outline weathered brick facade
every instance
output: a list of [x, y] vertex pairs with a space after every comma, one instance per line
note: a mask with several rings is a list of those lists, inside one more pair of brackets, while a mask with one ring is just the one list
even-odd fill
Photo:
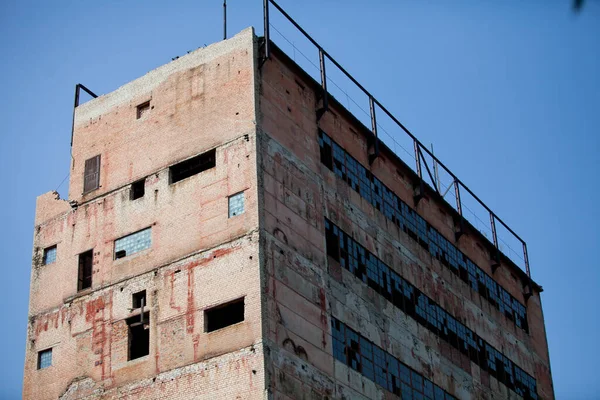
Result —
[[[539, 399], [554, 398], [539, 292], [525, 300], [519, 275], [505, 262], [494, 272], [480, 235], [466, 233], [454, 244], [527, 308], [528, 333], [514, 324], [383, 215], [321, 162], [319, 128], [364, 166], [368, 166], [369, 133], [334, 100], [321, 120], [317, 122], [318, 94], [316, 83], [277, 48], [262, 66], [260, 40], [250, 28], [228, 40], [192, 52], [76, 109], [69, 203], [48, 192], [37, 199], [24, 391], [24, 399], [208, 398], [229, 399], [397, 398], [389, 389], [365, 376], [365, 369], [349, 367], [334, 356], [332, 320], [341, 322], [448, 394], [460, 399], [522, 398], [451, 345], [443, 341], [347, 270], [327, 251], [326, 218], [536, 380]], [[414, 174], [393, 155], [384, 151], [369, 170], [447, 238], [454, 238], [454, 221], [448, 205], [430, 196], [413, 205]], [[244, 321], [208, 333], [204, 310], [244, 297]], [[169, 166], [214, 149], [216, 166], [173, 184]], [[145, 328], [149, 329], [149, 354], [129, 361], [131, 335], [128, 323], [146, 312]], [[151, 246], [121, 259], [115, 255], [114, 240], [150, 227]], [[99, 188], [83, 194], [85, 160], [100, 154]], [[79, 254], [93, 250], [92, 287], [78, 288]], [[228, 197], [243, 191], [244, 213], [228, 216]], [[52, 366], [38, 369], [38, 353], [52, 348]], [[143, 197], [133, 200], [131, 184], [145, 178]], [[145, 309], [132, 307], [133, 294], [146, 290]], [[56, 261], [44, 264], [44, 250], [56, 245]], [[148, 101], [151, 107], [141, 114], [136, 107]]]

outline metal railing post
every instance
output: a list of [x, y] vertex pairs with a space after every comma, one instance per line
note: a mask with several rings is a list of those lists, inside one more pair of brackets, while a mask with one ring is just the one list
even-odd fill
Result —
[[321, 83], [322, 91], [323, 107], [317, 111], [317, 121], [319, 121], [325, 112], [328, 111], [328, 96], [325, 63], [325, 57], [324, 52], [322, 48], [318, 47], [319, 53], [320, 71]]
[[369, 155], [369, 162], [371, 165], [379, 155], [379, 142], [377, 130], [377, 126], [374, 100], [372, 96], [369, 96], [370, 112], [371, 119], [372, 131], [374, 135], [374, 154]]
[[524, 261], [526, 269], [527, 276], [530, 278], [531, 278], [529, 262], [527, 248], [526, 242], [522, 241], [523, 247]]
[[455, 232], [455, 240], [459, 240], [459, 238], [463, 235], [464, 231], [464, 219], [462, 209], [462, 204], [460, 192], [460, 183], [455, 178], [454, 182], [455, 192], [456, 204], [457, 210], [459, 214], [459, 228], [458, 232]]
[[265, 51], [265, 60], [270, 58], [270, 32], [269, 9], [269, 1], [271, 0], [263, 0], [263, 7], [264, 25], [264, 29]]

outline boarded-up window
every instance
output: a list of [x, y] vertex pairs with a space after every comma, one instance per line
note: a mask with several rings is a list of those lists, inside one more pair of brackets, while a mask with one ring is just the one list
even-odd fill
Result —
[[84, 187], [83, 194], [90, 192], [99, 188], [100, 176], [100, 154], [85, 161], [84, 182]]
[[93, 249], [79, 255], [78, 281], [78, 291], [92, 287], [93, 256]]

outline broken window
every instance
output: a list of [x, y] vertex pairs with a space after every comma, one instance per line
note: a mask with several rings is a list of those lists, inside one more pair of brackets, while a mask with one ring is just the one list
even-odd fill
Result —
[[144, 196], [145, 192], [145, 178], [136, 182], [132, 183], [131, 188], [131, 200], [135, 200]]
[[147, 305], [146, 296], [146, 292], [145, 290], [132, 294], [132, 306], [134, 309], [141, 308], [146, 305]]
[[[383, 212], [384, 216], [401, 229], [471, 288], [487, 300], [491, 305], [502, 313], [518, 327], [528, 333], [527, 311], [524, 305], [506, 291], [490, 276], [473, 262], [421, 216], [363, 166], [323, 131], [319, 130], [318, 142], [320, 147], [321, 162], [377, 209]], [[327, 245], [328, 255], [336, 259], [339, 250], [343, 253], [343, 247], [339, 248], [336, 242]]]
[[205, 311], [204, 315], [206, 332], [210, 332], [244, 321], [244, 297], [222, 305], [220, 305]]
[[149, 112], [150, 108], [150, 101], [147, 101], [137, 106], [136, 111], [136, 118], [139, 119], [140, 119]]
[[[527, 383], [531, 377], [535, 386], [535, 379], [523, 372], [524, 379], [513, 384], [515, 373], [518, 367], [509, 359], [490, 345], [473, 331], [446, 311], [434, 301], [380, 260], [368, 250], [330, 221], [325, 218], [326, 240], [329, 257], [336, 255], [339, 264], [424, 327], [456, 349], [508, 387], [516, 391], [522, 390], [532, 396], [535, 394], [535, 389], [530, 390]], [[333, 337], [340, 342], [334, 345], [334, 355], [342, 361], [343, 357], [347, 357], [347, 364], [371, 379], [371, 362], [374, 366], [374, 381], [382, 386], [396, 384], [394, 380], [385, 380], [383, 357], [375, 350], [365, 353], [358, 352], [357, 336], [352, 330], [346, 327], [344, 352], [341, 352], [341, 332], [337, 326], [339, 333]], [[421, 395], [430, 389], [425, 383], [413, 377], [412, 388]], [[330, 248], [338, 249], [331, 252]]]
[[43, 260], [43, 264], [45, 265], [50, 264], [56, 261], [57, 248], [56, 245], [44, 249]]
[[366, 337], [355, 331], [342, 322], [333, 317], [331, 321], [333, 338], [333, 354], [334, 358], [355, 370], [370, 380], [375, 382], [385, 389], [399, 396], [403, 399], [421, 399], [434, 400], [434, 392], [441, 395], [435, 399], [455, 400], [455, 397], [445, 392], [431, 381], [401, 362], [392, 355], [370, 341]]
[[93, 256], [93, 249], [79, 255], [78, 281], [78, 291], [79, 291], [92, 287]]
[[170, 183], [172, 184], [189, 177], [202, 172], [208, 169], [215, 167], [216, 163], [215, 158], [216, 153], [215, 148], [209, 151], [197, 156], [174, 165], [169, 168], [170, 174]]
[[99, 188], [100, 168], [101, 157], [102, 156], [98, 155], [85, 161], [84, 176], [84, 186], [83, 193], [85, 194]]
[[151, 228], [147, 228], [142, 230], [126, 236], [119, 239], [115, 240], [115, 250], [114, 258], [118, 259], [126, 257], [148, 248], [151, 246]]
[[38, 358], [37, 369], [43, 369], [51, 366], [52, 364], [52, 348], [44, 350], [38, 352]]
[[142, 313], [139, 315], [127, 319], [128, 331], [128, 360], [132, 360], [149, 355], [149, 340], [150, 338], [149, 313]]
[[229, 218], [242, 214], [244, 210], [245, 203], [244, 192], [240, 192], [229, 197], [228, 201], [229, 215], [228, 213]]

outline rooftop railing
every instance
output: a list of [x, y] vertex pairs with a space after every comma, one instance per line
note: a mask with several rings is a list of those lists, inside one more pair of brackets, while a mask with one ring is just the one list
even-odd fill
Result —
[[[313, 77], [321, 86], [321, 108], [317, 110], [317, 120], [328, 110], [328, 102], [331, 95], [328, 83], [334, 85], [333, 89], [338, 91], [347, 98], [348, 104], [363, 113], [364, 120], [355, 115], [374, 134], [373, 152], [369, 156], [370, 164], [380, 155], [380, 142], [383, 143], [403, 161], [407, 157], [400, 157], [398, 148], [403, 149], [414, 162], [414, 170], [420, 181], [414, 197], [415, 205], [424, 196], [426, 184], [449, 203], [459, 215], [458, 230], [455, 234], [457, 240], [464, 232], [463, 221], [467, 221], [484, 235], [493, 246], [497, 254], [492, 254], [493, 261], [492, 268], [497, 268], [501, 254], [526, 273], [527, 277], [531, 278], [526, 242], [500, 218], [442, 162], [433, 154], [433, 148], [429, 149], [406, 128], [393, 114], [347, 71], [279, 5], [273, 0], [263, 0], [264, 32], [264, 63], [271, 55], [271, 28], [292, 46], [295, 61], [297, 52], [309, 61], [308, 67], [316, 69], [319, 76]], [[314, 62], [272, 24], [270, 12], [271, 6], [304, 38], [308, 41], [310, 51], [317, 51], [318, 61]], [[341, 88], [331, 77], [336, 75], [350, 82], [352, 89], [368, 102], [368, 111], [348, 95], [348, 91]], [[392, 136], [376, 119], [384, 117], [401, 134]], [[379, 138], [382, 133], [386, 135], [386, 139]], [[522, 251], [512, 248], [521, 247]], [[446, 197], [450, 192], [454, 196]]]

